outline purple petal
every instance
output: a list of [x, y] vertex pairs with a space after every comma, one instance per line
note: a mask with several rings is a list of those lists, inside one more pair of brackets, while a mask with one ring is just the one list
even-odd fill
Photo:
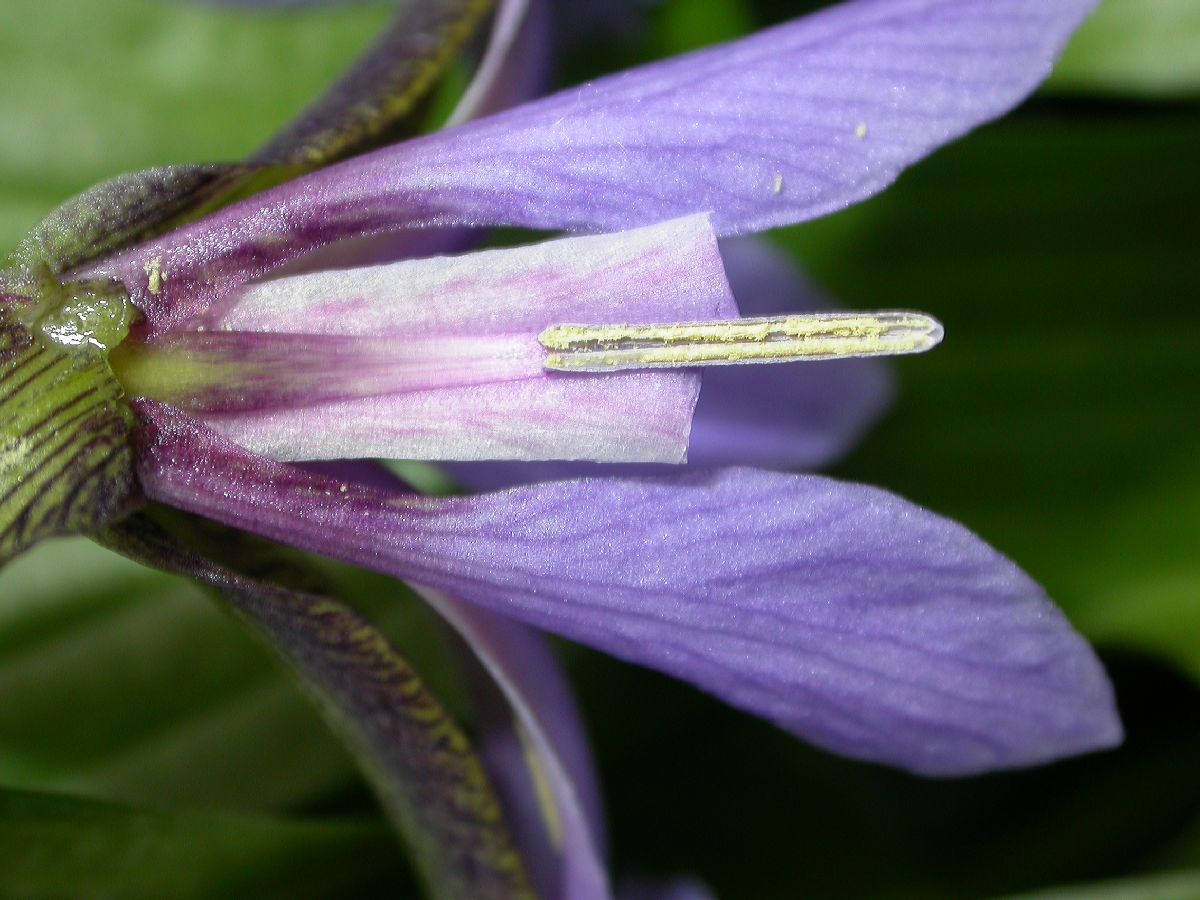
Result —
[[[901, 169], [956, 136], [1009, 110], [1047, 75], [1062, 45], [1094, 4], [1093, 0], [858, 0], [741, 40], [585, 85], [468, 126], [390, 148], [362, 161], [354, 175], [407, 200], [419, 222], [518, 224], [530, 227], [592, 230], [621, 228], [709, 209], [721, 234], [755, 231], [813, 218], [871, 195], [893, 180]], [[344, 183], [350, 172], [326, 172], [325, 190]]]
[[431, 587], [692, 682], [734, 705], [766, 717], [828, 750], [934, 775], [959, 775], [1034, 764], [1115, 744], [1122, 737], [1110, 685], [1095, 655], [1033, 581], [966, 529], [877, 489], [820, 478], [735, 469], [653, 480], [588, 479], [447, 500], [392, 497], [255, 457], [175, 411], [145, 402], [138, 471], [147, 496], [240, 528]]
[[[551, 324], [685, 321], [736, 316], [714, 236], [705, 217], [699, 216], [612, 235], [570, 238], [524, 247], [397, 263], [388, 266], [296, 276], [256, 285], [228, 298], [190, 324], [198, 331], [177, 331], [158, 342], [171, 361], [185, 356], [193, 362], [183, 371], [226, 380], [205, 390], [169, 383], [160, 392], [125, 371], [129, 391], [178, 404], [181, 388], [198, 396], [187, 408], [202, 411], [207, 421], [241, 445], [278, 460], [379, 456], [427, 459], [583, 459], [677, 463], [684, 459], [700, 376], [689, 369], [585, 376], [545, 372], [536, 334]], [[247, 381], [228, 381], [229, 363], [249, 359]]]
[[698, 215], [613, 234], [558, 239], [523, 246], [415, 260], [348, 271], [331, 271], [261, 282], [231, 295], [188, 324], [210, 330], [379, 336], [401, 339], [446, 335], [536, 333], [554, 323], [637, 323], [737, 316], [737, 309], [725, 277], [720, 251], [707, 216]]
[[[778, 367], [714, 367], [704, 372], [688, 449], [688, 464], [691, 468], [746, 464], [783, 469], [812, 469], [828, 464], [845, 453], [884, 410], [893, 392], [889, 366], [876, 359], [849, 359]], [[742, 314], [750, 317], [837, 308], [806, 280], [787, 255], [759, 237], [724, 239], [720, 245], [729, 281]], [[535, 482], [596, 475], [640, 476], [669, 474], [673, 467], [653, 464], [604, 464], [573, 462], [482, 462], [454, 463], [446, 467], [458, 482], [476, 489], [491, 489]]]
[[[468, 87], [446, 123], [459, 124], [484, 115], [490, 115], [544, 93], [549, 77], [551, 39], [544, 0], [502, 0], [495, 16], [486, 51]], [[295, 273], [382, 263], [402, 259], [465, 251], [477, 245], [481, 232], [466, 227], [385, 233], [345, 240], [318, 250], [294, 262], [286, 271]]]
[[470, 84], [449, 118], [447, 125], [456, 125], [504, 110], [544, 92], [549, 77], [550, 49], [549, 25], [544, 0], [501, 0], [495, 14], [488, 47]]
[[[205, 417], [212, 426], [242, 445], [279, 459], [326, 459], [380, 457], [424, 459], [534, 459], [599, 456], [613, 460], [682, 461], [697, 384], [681, 380], [666, 382], [645, 373], [624, 373], [614, 376], [572, 380], [567, 376], [471, 386], [453, 390], [413, 392], [264, 412], [212, 414]], [[452, 393], [455, 400], [449, 405], [441, 397]]]
[[[1069, 35], [1094, 5], [1094, 0], [856, 0], [728, 44], [597, 81], [474, 123], [377, 151], [282, 186], [97, 266], [92, 272], [124, 280], [156, 331], [192, 314], [224, 289], [224, 279], [247, 279], [323, 244], [349, 236], [408, 226], [511, 224], [544, 229], [615, 230], [709, 210], [720, 234], [744, 233], [810, 219], [867, 197], [889, 184], [903, 168], [956, 136], [1011, 109], [1044, 78]], [[171, 279], [157, 296], [148, 291], [145, 267], [157, 258]]]
[[[584, 900], [610, 896], [603, 860], [603, 827], [598, 786], [584, 732], [569, 686], [551, 651], [537, 633], [513, 621], [434, 591], [420, 590], [423, 597], [456, 630], [501, 691], [519, 730], [491, 773], [501, 793], [515, 781], [517, 789], [506, 795], [513, 831], [545, 896]], [[546, 845], [547, 815], [539, 806], [528, 807], [538, 784], [529, 785], [527, 754], [532, 752], [539, 776], [545, 779], [554, 809], [549, 849]], [[551, 859], [555, 864], [538, 867]], [[487, 755], [486, 741], [481, 750]]]

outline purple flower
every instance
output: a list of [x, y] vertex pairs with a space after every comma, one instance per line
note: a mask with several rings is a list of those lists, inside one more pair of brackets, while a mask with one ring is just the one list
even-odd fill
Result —
[[[288, 463], [379, 456], [457, 460], [589, 459], [605, 462], [682, 462], [699, 383], [695, 360], [769, 356], [774, 346], [810, 356], [814, 338], [797, 319], [740, 326], [716, 239], [803, 221], [866, 199], [931, 150], [1014, 106], [1038, 84], [1092, 0], [857, 0], [727, 45], [635, 70], [337, 164], [237, 203], [187, 226], [81, 266], [72, 277], [119, 281], [144, 318], [111, 358], [137, 410], [137, 480], [148, 499], [269, 539], [399, 577], [426, 590], [476, 647], [517, 708], [538, 688], [512, 649], [529, 635], [502, 636], [501, 615], [670, 673], [834, 752], [932, 775], [961, 775], [1039, 763], [1116, 744], [1121, 734], [1110, 686], [1096, 657], [1033, 580], [963, 527], [876, 488], [740, 467], [643, 478], [585, 478], [457, 498], [426, 498]], [[588, 233], [528, 247], [259, 280], [280, 266], [346, 238], [410, 229], [496, 225]], [[567, 826], [567, 877], [596, 888], [593, 818], [571, 784], [579, 768], [538, 717], [563, 704], [551, 698], [518, 716], [548, 763]], [[832, 342], [852, 356], [928, 345], [921, 320], [864, 321], [859, 317], [820, 324], [817, 355]], [[699, 338], [678, 323], [721, 321]], [[721, 462], [738, 452], [726, 427]]]
[[[404, 227], [503, 224], [574, 230], [624, 229], [704, 211], [722, 233], [739, 233], [810, 218], [867, 196], [932, 147], [1012, 105], [1045, 74], [1059, 46], [1090, 3], [854, 2], [726, 46], [610, 78], [464, 126], [372, 153], [302, 178], [91, 266], [80, 274], [120, 278], [145, 314], [147, 343], [128, 351], [203, 361], [202, 383], [179, 388], [231, 441], [158, 404], [144, 402], [139, 474], [149, 496], [253, 532], [403, 577], [676, 674], [842, 753], [949, 775], [1033, 762], [1111, 742], [1117, 735], [1106, 683], [1092, 656], [1031, 582], [966, 531], [879, 491], [819, 479], [739, 470], [659, 481], [582, 481], [465, 499], [400, 499], [271, 463], [241, 447], [284, 459], [386, 455], [486, 458], [593, 455], [603, 460], [679, 461], [695, 374], [554, 376], [518, 347], [473, 346], [472, 320], [505, 336], [558, 321], [594, 320], [598, 304], [613, 322], [689, 321], [731, 314], [703, 218], [513, 251], [399, 264], [395, 270], [339, 271], [241, 289], [246, 281], [333, 239]], [[243, 358], [266, 385], [220, 391]], [[305, 337], [333, 332], [357, 341], [267, 341], [279, 329]], [[517, 404], [531, 383], [550, 396]], [[576, 412], [601, 416], [580, 425]]]

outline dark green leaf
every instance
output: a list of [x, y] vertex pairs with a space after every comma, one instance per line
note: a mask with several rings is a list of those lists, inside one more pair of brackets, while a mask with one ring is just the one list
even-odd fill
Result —
[[94, 897], [147, 898], [287, 897], [354, 896], [389, 885], [389, 893], [411, 883], [394, 859], [394, 847], [385, 828], [371, 824], [256, 818], [214, 814], [154, 812], [70, 797], [0, 789], [0, 895], [6, 898], [71, 898]]
[[0, 784], [66, 792], [153, 807], [258, 812], [290, 810], [319, 803], [357, 783], [354, 765], [300, 693], [241, 625], [217, 609], [206, 595], [183, 580], [143, 569], [82, 539], [45, 543], [0, 571]]
[[1149, 97], [1194, 97], [1200, 94], [1200, 5], [1191, 0], [1105, 0], [1072, 40], [1050, 80], [1050, 87], [1061, 90]]

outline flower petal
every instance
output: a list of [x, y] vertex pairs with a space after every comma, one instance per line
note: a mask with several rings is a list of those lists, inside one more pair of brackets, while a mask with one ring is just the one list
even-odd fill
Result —
[[[603, 824], [598, 787], [582, 724], [567, 682], [550, 649], [536, 632], [502, 616], [431, 590], [420, 589], [421, 596], [455, 629], [501, 692], [515, 722], [517, 734], [506, 753], [492, 757], [492, 777], [508, 805], [511, 826], [544, 896], [584, 900], [599, 900], [610, 895], [602, 855]], [[517, 809], [537, 794], [543, 778], [549, 797], [537, 798], [553, 808], [549, 813], [542, 809]], [[485, 737], [481, 749], [487, 762], [489, 746]], [[554, 866], [541, 867], [549, 859], [557, 860]], [[516, 790], [504, 791], [514, 781]], [[531, 766], [536, 767], [529, 785]], [[551, 850], [541, 846], [548, 840]]]
[[[194, 312], [223, 291], [225, 279], [247, 279], [332, 240], [407, 226], [511, 224], [544, 229], [613, 230], [710, 210], [719, 234], [745, 233], [813, 218], [871, 195], [892, 181], [903, 168], [962, 133], [1009, 110], [1044, 78], [1065, 41], [1094, 4], [1094, 0], [856, 0], [738, 41], [584, 85], [485, 119], [368, 154], [283, 186], [100, 265], [95, 272], [124, 280], [156, 331]], [[157, 297], [146, 290], [144, 267], [157, 257], [173, 279]]]
[[511, 459], [590, 458], [682, 462], [686, 446], [687, 430], [698, 384], [689, 374], [667, 381], [643, 372], [575, 380], [567, 376], [468, 386], [452, 390], [453, 403], [444, 400], [451, 390], [386, 395], [273, 411], [206, 415], [205, 421], [241, 445], [280, 461], [380, 457], [414, 459]]
[[[571, 238], [523, 247], [291, 277], [252, 286], [219, 304], [196, 321], [190, 342], [229, 343], [222, 333], [304, 331], [315, 352], [283, 355], [281, 373], [267, 386], [280, 402], [271, 405], [238, 384], [223, 384], [204, 408], [206, 420], [243, 446], [279, 460], [379, 457], [430, 459], [584, 459], [678, 463], [684, 458], [700, 375], [688, 369], [586, 376], [544, 372], [536, 334], [554, 323], [636, 323], [719, 318], [737, 315], [708, 218], [696, 216], [612, 235]], [[131, 391], [175, 403], [178, 398], [126, 382]], [[226, 367], [192, 366], [186, 370], [225, 376]], [[232, 395], [254, 402], [213, 406]], [[362, 390], [356, 399], [339, 372]], [[167, 336], [168, 349], [187, 331]], [[310, 385], [304, 370], [326, 383]], [[287, 375], [289, 357], [298, 372]], [[248, 357], [265, 364], [263, 352]]]
[[[908, 165], [954, 137], [1009, 110], [1046, 76], [1065, 41], [1095, 4], [1089, 0], [857, 0], [732, 43], [611, 77], [466, 126], [389, 148], [363, 161], [354, 174], [373, 188], [403, 196], [422, 223], [486, 223], [589, 230], [621, 228], [709, 209], [720, 234], [745, 233], [805, 220], [844, 207], [881, 189]], [[349, 172], [328, 172], [321, 185], [327, 190], [343, 183]]]
[[1095, 655], [1033, 581], [966, 529], [877, 489], [813, 477], [734, 469], [654, 480], [588, 479], [448, 500], [395, 498], [254, 457], [170, 409], [143, 402], [139, 476], [149, 497], [297, 546], [411, 580], [687, 680], [833, 751], [933, 775], [959, 775], [1029, 765], [1113, 745], [1122, 737], [1110, 685]]
[[696, 215], [612, 234], [558, 239], [516, 247], [405, 261], [360, 269], [329, 271], [267, 281], [246, 287], [198, 316], [190, 325], [210, 330], [349, 335], [406, 339], [445, 335], [491, 335], [539, 332], [553, 323], [648, 323], [737, 316], [737, 311], [725, 275], [720, 252], [707, 215]]
[[544, 0], [501, 0], [495, 13], [487, 49], [470, 83], [448, 120], [447, 125], [455, 125], [506, 109], [545, 91], [550, 59], [550, 37]]

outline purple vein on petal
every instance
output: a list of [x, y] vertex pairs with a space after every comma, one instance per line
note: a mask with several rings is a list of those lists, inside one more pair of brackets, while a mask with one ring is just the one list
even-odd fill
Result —
[[[361, 156], [270, 191], [88, 270], [124, 280], [155, 332], [193, 315], [233, 285], [340, 238], [407, 227], [504, 225], [587, 231], [616, 230], [709, 210], [720, 234], [745, 233], [810, 219], [868, 197], [890, 183], [902, 169], [953, 138], [1011, 109], [1044, 78], [1069, 35], [1092, 8], [1095, 0], [854, 0], [732, 43], [615, 75], [481, 120]], [[170, 277], [158, 293], [149, 292], [145, 270], [155, 259]]]
[[1030, 765], [1110, 746], [1122, 737], [1110, 685], [1095, 655], [1033, 581], [966, 529], [880, 490], [813, 477], [734, 469], [647, 480], [602, 479], [565, 482], [449, 500], [394, 498], [257, 458], [176, 412], [151, 404], [139, 405], [146, 422], [138, 471], [148, 496], [268, 537], [419, 583], [679, 677], [835, 752], [935, 775], [958, 775]]

